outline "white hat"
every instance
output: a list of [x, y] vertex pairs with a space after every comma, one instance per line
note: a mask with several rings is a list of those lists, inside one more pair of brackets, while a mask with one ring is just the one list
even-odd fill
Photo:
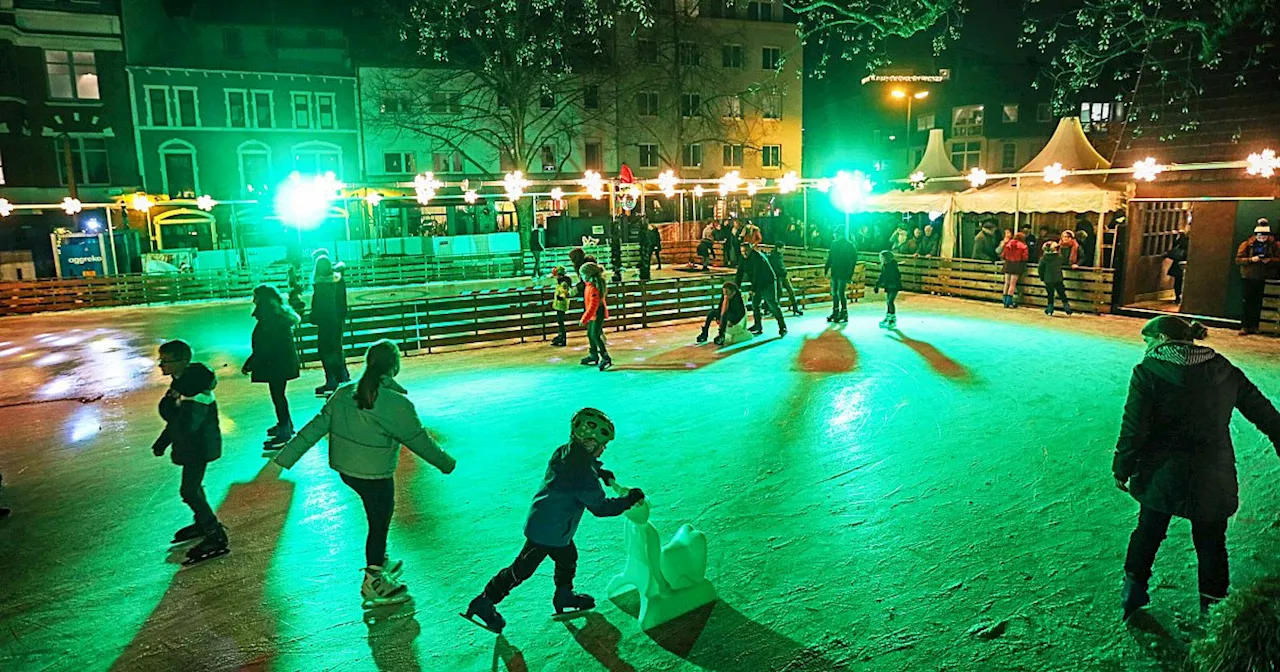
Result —
[[1271, 228], [1267, 219], [1265, 218], [1260, 218], [1254, 230], [1254, 234], [1262, 234], [1271, 235]]

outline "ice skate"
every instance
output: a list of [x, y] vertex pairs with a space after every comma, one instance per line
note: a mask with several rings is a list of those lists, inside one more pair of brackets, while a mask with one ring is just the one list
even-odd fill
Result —
[[713, 343], [718, 346], [723, 346], [725, 342], [725, 338], [723, 334], [719, 334], [714, 338]]
[[708, 332], [704, 330], [696, 337], [695, 342], [698, 344], [703, 344], [707, 342], [709, 336]]
[[1044, 313], [1048, 316], [1053, 316], [1054, 312], [1054, 307], [1052, 306], [1047, 306], [1044, 311]]
[[550, 342], [551, 347], [566, 347], [567, 343], [565, 338], [557, 337]]
[[364, 577], [361, 587], [362, 603], [363, 608], [368, 609], [407, 602], [410, 598], [407, 587], [383, 568], [378, 566], [370, 566], [363, 569]]
[[888, 323], [887, 328], [891, 330], [896, 329], [897, 321], [896, 314], [892, 314], [888, 316]]
[[557, 588], [553, 598], [553, 606], [555, 610], [555, 616], [570, 618], [580, 613], [594, 609], [596, 605], [595, 599], [588, 595], [575, 593], [571, 588]]
[[174, 533], [174, 536], [170, 543], [173, 545], [182, 544], [202, 538], [202, 534], [198, 525], [193, 523], [180, 529]]
[[747, 331], [755, 335], [761, 335], [763, 332], [763, 327], [759, 323], [748, 328]]
[[263, 443], [264, 457], [274, 457], [293, 437], [293, 429], [291, 424], [277, 427], [274, 434]]
[[788, 333], [788, 329], [784, 326], [779, 328], [778, 335], [779, 338], [785, 337]]
[[598, 367], [599, 371], [603, 372], [612, 367], [613, 363], [611, 358], [607, 355], [604, 355], [600, 360]]
[[1127, 573], [1121, 588], [1122, 621], [1128, 621], [1133, 614], [1150, 603], [1147, 585]]
[[500, 634], [506, 625], [505, 619], [499, 614], [494, 603], [482, 594], [471, 601], [465, 613], [459, 613], [460, 616], [476, 625], [493, 633]]
[[228, 546], [228, 539], [224, 528], [219, 522], [213, 531], [206, 535], [202, 541], [189, 549], [186, 554], [186, 558], [182, 564], [189, 566], [228, 554], [230, 550]]
[[835, 323], [838, 319], [839, 315], [838, 310], [827, 317], [826, 320], [829, 323]]
[[846, 324], [848, 323], [848, 315], [847, 311], [842, 310], [838, 316], [836, 320], [837, 323]]
[[887, 316], [879, 322], [879, 327], [883, 329], [888, 329], [890, 325], [890, 318], [891, 317]]
[[580, 360], [580, 364], [586, 366], [595, 366], [599, 364], [599, 357], [596, 355], [590, 355]]

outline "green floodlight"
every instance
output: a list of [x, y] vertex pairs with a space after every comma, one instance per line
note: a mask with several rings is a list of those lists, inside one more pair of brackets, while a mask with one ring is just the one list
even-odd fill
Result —
[[860, 170], [849, 173], [845, 171], [839, 171], [831, 181], [830, 197], [833, 205], [844, 213], [850, 213], [857, 209], [871, 193], [874, 183], [864, 174]]
[[286, 181], [279, 186], [274, 203], [276, 214], [285, 223], [298, 229], [315, 229], [327, 218], [332, 201], [340, 197], [340, 191], [344, 186], [331, 171], [322, 175], [304, 177], [297, 172], [293, 172]]

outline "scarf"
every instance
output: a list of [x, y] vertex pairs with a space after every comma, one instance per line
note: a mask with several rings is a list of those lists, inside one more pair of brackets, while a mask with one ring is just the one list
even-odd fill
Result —
[[1191, 366], [1201, 364], [1214, 358], [1217, 354], [1213, 349], [1188, 342], [1176, 341], [1166, 341], [1149, 348], [1145, 351], [1145, 357], [1181, 366]]

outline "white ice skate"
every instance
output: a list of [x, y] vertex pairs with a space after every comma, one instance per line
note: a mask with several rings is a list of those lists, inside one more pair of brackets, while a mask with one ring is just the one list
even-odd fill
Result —
[[364, 578], [361, 588], [361, 593], [363, 600], [363, 608], [368, 609], [407, 602], [410, 598], [407, 587], [385, 571], [382, 567], [370, 566], [363, 570]]

